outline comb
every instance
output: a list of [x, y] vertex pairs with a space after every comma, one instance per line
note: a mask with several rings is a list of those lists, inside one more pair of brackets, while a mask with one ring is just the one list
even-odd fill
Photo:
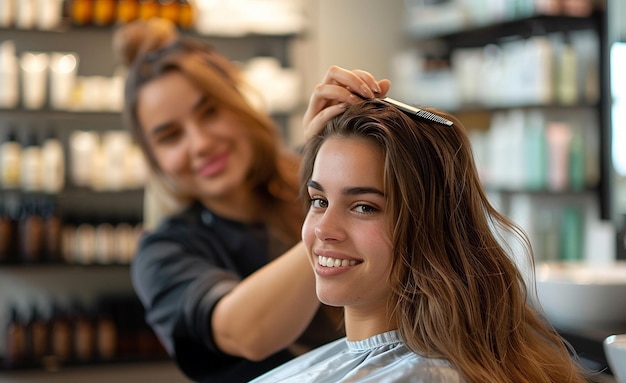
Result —
[[434, 122], [449, 127], [453, 126], [453, 122], [440, 116], [430, 112], [401, 102], [388, 97], [380, 99], [382, 101], [392, 105], [399, 109], [403, 112], [413, 117], [417, 117], [426, 120]]

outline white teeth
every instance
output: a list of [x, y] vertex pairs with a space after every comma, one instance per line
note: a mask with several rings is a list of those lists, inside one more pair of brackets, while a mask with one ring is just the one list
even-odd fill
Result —
[[339, 259], [329, 257], [319, 256], [318, 257], [318, 264], [322, 266], [329, 267], [353, 266], [357, 263], [355, 260]]

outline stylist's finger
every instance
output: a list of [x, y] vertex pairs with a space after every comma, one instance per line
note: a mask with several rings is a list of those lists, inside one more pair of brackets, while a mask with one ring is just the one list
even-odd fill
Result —
[[310, 98], [308, 107], [303, 117], [304, 137], [308, 139], [321, 131], [326, 122], [343, 111], [347, 105], [354, 104], [373, 97], [384, 97], [388, 91], [390, 86], [389, 80], [378, 81], [368, 72], [361, 70], [347, 70], [338, 66], [331, 66], [327, 71], [321, 83], [316, 86]]
[[376, 93], [380, 93], [381, 90], [375, 78], [368, 72], [361, 70], [348, 70], [335, 65], [330, 67], [327, 71], [322, 83], [323, 84], [332, 84], [344, 87], [350, 90], [363, 98], [371, 98], [376, 96]]

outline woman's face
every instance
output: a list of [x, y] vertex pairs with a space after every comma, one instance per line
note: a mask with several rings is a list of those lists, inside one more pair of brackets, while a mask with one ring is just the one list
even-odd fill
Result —
[[178, 190], [201, 200], [226, 197], [242, 186], [252, 163], [253, 151], [251, 141], [242, 122], [230, 111], [224, 108], [217, 108], [213, 100], [209, 99], [182, 74], [177, 71], [172, 71], [151, 81], [143, 86], [138, 95], [137, 114], [149, 146], [153, 152], [159, 167], [175, 184]]
[[316, 158], [311, 179], [308, 184], [308, 191], [311, 202], [302, 230], [303, 239], [315, 271], [318, 297], [322, 302], [334, 306], [346, 306], [346, 310], [362, 310], [366, 313], [385, 313], [390, 292], [389, 274], [392, 260], [392, 252], [383, 184], [383, 157], [381, 151], [371, 143], [362, 139], [331, 138], [323, 143]]

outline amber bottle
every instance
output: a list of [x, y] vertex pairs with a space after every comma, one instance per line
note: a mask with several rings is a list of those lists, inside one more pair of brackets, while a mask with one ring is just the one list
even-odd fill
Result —
[[95, 0], [93, 7], [93, 24], [100, 26], [107, 26], [111, 25], [115, 22], [116, 14], [116, 5], [117, 5], [115, 0]]
[[31, 312], [31, 316], [29, 321], [26, 326], [27, 348], [27, 352], [29, 357], [35, 364], [40, 365], [43, 361], [43, 359], [49, 350], [49, 337], [48, 339], [49, 331], [47, 323], [42, 317], [40, 312], [36, 306], [33, 306]]
[[51, 353], [59, 363], [62, 363], [70, 360], [72, 356], [72, 330], [70, 322], [64, 310], [56, 303], [54, 303], [52, 312], [53, 312], [50, 322], [50, 343]]
[[5, 354], [5, 364], [7, 368], [14, 368], [18, 367], [24, 363], [26, 352], [26, 329], [25, 325], [19, 316], [18, 311], [16, 306], [10, 306], [9, 313], [9, 320], [6, 327], [5, 336], [6, 341]]
[[116, 14], [116, 22], [120, 24], [124, 24], [129, 23], [139, 18], [139, 0], [119, 0], [118, 2]]
[[91, 24], [93, 20], [94, 4], [93, 0], [70, 0], [69, 3], [69, 8], [68, 13], [70, 17], [72, 24], [82, 26]]
[[178, 17], [177, 22], [178, 26], [182, 29], [193, 29], [195, 25], [195, 10], [193, 6], [186, 0], [178, 0]]
[[179, 12], [179, 5], [177, 0], [159, 0], [159, 17], [170, 21], [175, 24], [179, 23], [178, 22]]
[[23, 201], [18, 225], [19, 251], [22, 262], [41, 262], [43, 251], [43, 240], [44, 236], [43, 225], [43, 220], [39, 211], [37, 203], [33, 198]]
[[139, 18], [144, 20], [148, 20], [159, 16], [159, 9], [160, 5], [157, 0], [140, 0], [139, 5]]

